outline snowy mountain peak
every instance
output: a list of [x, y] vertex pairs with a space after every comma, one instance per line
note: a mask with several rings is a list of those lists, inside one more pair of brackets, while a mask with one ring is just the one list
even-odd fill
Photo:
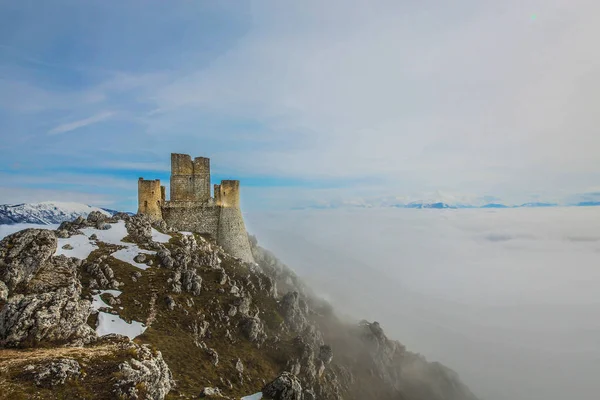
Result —
[[0, 224], [16, 224], [25, 223], [49, 225], [50, 224], [58, 224], [65, 221], [70, 221], [80, 216], [88, 217], [86, 216], [93, 211], [98, 211], [108, 216], [112, 216], [112, 213], [103, 209], [80, 203], [68, 202], [55, 202], [47, 201], [47, 202], [23, 204], [11, 205], [0, 205]]

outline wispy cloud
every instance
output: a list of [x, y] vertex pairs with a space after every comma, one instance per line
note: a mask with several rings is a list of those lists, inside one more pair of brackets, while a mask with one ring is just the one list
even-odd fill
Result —
[[52, 135], [64, 133], [72, 131], [80, 128], [98, 123], [106, 120], [114, 116], [116, 114], [113, 112], [102, 112], [104, 113], [97, 114], [91, 117], [84, 119], [60, 125], [48, 131], [48, 134]]

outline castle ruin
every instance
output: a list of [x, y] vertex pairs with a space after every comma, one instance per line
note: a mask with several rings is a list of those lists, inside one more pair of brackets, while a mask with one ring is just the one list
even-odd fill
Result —
[[138, 184], [138, 214], [145, 214], [156, 220], [164, 220], [168, 226], [180, 231], [187, 231], [211, 235], [226, 252], [247, 262], [253, 262], [253, 259], [240, 206], [239, 180], [222, 180], [220, 184], [214, 184], [214, 197], [211, 197], [210, 172], [210, 159], [202, 157], [191, 158], [190, 155], [171, 153], [170, 199], [166, 201], [166, 193], [165, 186], [161, 186], [160, 180], [146, 180], [139, 177]]

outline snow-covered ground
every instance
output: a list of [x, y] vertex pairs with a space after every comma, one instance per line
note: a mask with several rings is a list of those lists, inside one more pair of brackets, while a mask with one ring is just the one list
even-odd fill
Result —
[[104, 302], [101, 298], [101, 294], [109, 293], [115, 297], [120, 296], [122, 292], [117, 290], [102, 290], [93, 296], [92, 309], [98, 312], [98, 319], [96, 331], [99, 337], [110, 334], [119, 334], [127, 336], [132, 339], [142, 334], [146, 330], [146, 326], [142, 322], [134, 321], [128, 323], [119, 316], [114, 314], [99, 311], [101, 308], [110, 309], [113, 307]]
[[[87, 258], [92, 251], [98, 248], [94, 241], [90, 241], [89, 237], [95, 234], [98, 242], [116, 245], [125, 247], [111, 254], [111, 256], [121, 261], [126, 262], [140, 269], [144, 269], [148, 268], [147, 264], [134, 262], [134, 258], [141, 253], [153, 255], [157, 252], [141, 249], [135, 244], [122, 241], [128, 235], [124, 220], [117, 223], [111, 225], [111, 229], [105, 230], [101, 230], [90, 227], [81, 230], [84, 235], [75, 235], [69, 238], [63, 239], [59, 239], [59, 244], [55, 255], [63, 254], [70, 257], [76, 257], [82, 259]], [[153, 240], [160, 243], [166, 243], [171, 237], [158, 231], [153, 228], [152, 233]], [[68, 250], [61, 248], [67, 244], [71, 245], [74, 249]]]
[[[75, 235], [69, 238], [58, 238], [58, 242], [57, 249], [54, 255], [56, 256], [60, 255], [64, 255], [68, 257], [75, 257], [81, 259], [86, 259], [92, 251], [93, 251], [99, 247], [89, 240], [88, 236], [82, 235]], [[64, 249], [62, 248], [67, 245], [71, 245], [72, 249]]]
[[147, 328], [143, 323], [137, 321], [127, 322], [117, 315], [103, 312], [98, 312], [98, 320], [96, 332], [99, 336], [104, 336], [110, 334], [119, 334], [127, 336], [132, 339], [144, 333]]

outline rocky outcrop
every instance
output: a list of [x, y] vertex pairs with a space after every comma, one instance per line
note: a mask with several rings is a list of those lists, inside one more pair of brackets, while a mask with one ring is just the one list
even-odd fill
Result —
[[85, 261], [82, 269], [90, 275], [89, 285], [89, 289], [95, 290], [98, 289], [119, 289], [120, 283], [115, 278], [114, 270], [106, 263], [108, 256], [104, 255], [92, 261]]
[[288, 372], [283, 372], [283, 373], [263, 387], [262, 391], [263, 395], [270, 399], [277, 400], [302, 400], [303, 394], [301, 383], [296, 376]]
[[152, 220], [149, 216], [145, 215], [138, 214], [126, 220], [125, 223], [127, 230], [129, 236], [131, 240], [137, 243], [143, 244], [147, 244], [152, 242]]
[[27, 229], [4, 238], [0, 243], [0, 280], [4, 282], [8, 290], [12, 292], [16, 290], [18, 285], [22, 283], [25, 284], [37, 273], [42, 266], [49, 262], [50, 258], [56, 250], [57, 246], [57, 239], [55, 234], [51, 231], [39, 229]]
[[245, 317], [240, 324], [241, 330], [243, 334], [247, 339], [260, 345], [264, 342], [267, 336], [265, 332], [264, 325], [262, 321], [257, 317]]
[[299, 293], [294, 291], [286, 294], [282, 299], [280, 303], [280, 310], [285, 322], [293, 332], [301, 332], [308, 324], [306, 316], [308, 312], [308, 308], [305, 302], [300, 299]]
[[0, 274], [3, 284], [0, 291], [4, 292], [5, 304], [0, 310], [0, 346], [20, 347], [44, 343], [61, 343], [80, 344], [87, 343], [95, 339], [96, 335], [93, 329], [85, 323], [90, 314], [90, 301], [80, 299], [82, 289], [77, 273], [79, 262], [64, 256], [52, 257], [56, 247], [56, 237], [53, 232], [40, 230], [25, 230], [9, 236], [0, 242]]
[[81, 366], [75, 359], [69, 358], [64, 358], [62, 359], [52, 360], [36, 366], [32, 365], [25, 367], [25, 373], [31, 373], [33, 380], [38, 387], [52, 388], [56, 386], [65, 384], [66, 381], [70, 379], [75, 379], [81, 376]]
[[122, 398], [131, 399], [141, 399], [162, 400], [170, 390], [174, 383], [171, 372], [164, 360], [160, 351], [153, 352], [147, 345], [139, 346], [135, 344], [136, 356], [130, 360], [122, 363], [119, 367], [118, 381], [115, 384], [114, 394]]

